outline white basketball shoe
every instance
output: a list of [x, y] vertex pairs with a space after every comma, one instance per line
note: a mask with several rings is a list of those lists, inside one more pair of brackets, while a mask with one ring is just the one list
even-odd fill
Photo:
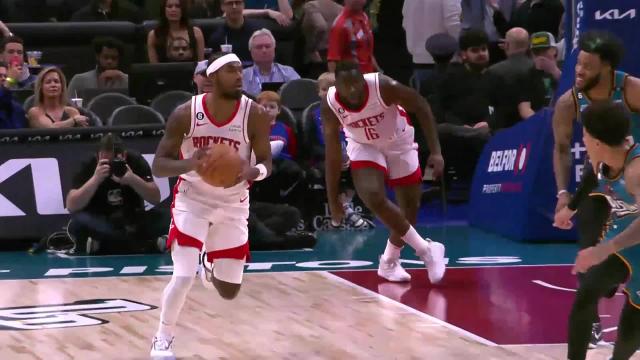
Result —
[[407, 282], [411, 280], [411, 275], [405, 271], [405, 270], [401, 265], [399, 259], [391, 260], [393, 259], [386, 259], [382, 254], [379, 259], [379, 266], [377, 274], [381, 277], [389, 281], [394, 282]]
[[173, 351], [173, 347], [174, 337], [167, 338], [160, 336], [154, 336], [152, 343], [150, 354], [150, 357], [155, 360], [158, 359], [158, 360], [162, 359], [164, 360], [175, 359], [175, 355]]
[[435, 284], [441, 281], [445, 273], [446, 268], [445, 257], [445, 246], [441, 243], [437, 242], [427, 239], [429, 242], [429, 246], [426, 251], [422, 254], [418, 254], [419, 256], [424, 262], [428, 270], [428, 277], [432, 284]]
[[216, 289], [212, 282], [213, 272], [213, 263], [208, 262], [206, 252], [203, 252], [201, 257], [199, 273], [200, 278], [202, 283], [205, 288], [210, 289]]

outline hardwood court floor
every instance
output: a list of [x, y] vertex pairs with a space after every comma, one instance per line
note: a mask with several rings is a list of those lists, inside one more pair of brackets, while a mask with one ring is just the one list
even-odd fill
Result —
[[[179, 359], [427, 359], [442, 360], [563, 359], [566, 345], [498, 347], [481, 344], [417, 311], [410, 311], [407, 307], [348, 283], [324, 272], [247, 274], [240, 296], [233, 301], [225, 301], [196, 281], [182, 313], [176, 335], [176, 354]], [[100, 325], [41, 330], [0, 330], [0, 359], [14, 360], [33, 359], [148, 359], [150, 340], [156, 330], [160, 309], [144, 311], [94, 314], [89, 316], [109, 322]], [[75, 279], [7, 280], [0, 283], [0, 307], [41, 306], [99, 299], [123, 299], [158, 306], [163, 288], [169, 280], [168, 276]], [[605, 360], [610, 352], [605, 348], [590, 353], [590, 360]], [[5, 315], [0, 310], [0, 319], [6, 319]]]

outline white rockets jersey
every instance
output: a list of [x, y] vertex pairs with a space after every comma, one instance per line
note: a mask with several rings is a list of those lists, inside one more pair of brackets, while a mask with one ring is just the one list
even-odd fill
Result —
[[[184, 139], [180, 148], [180, 158], [188, 158], [192, 157], [197, 148], [210, 147], [216, 144], [222, 144], [231, 147], [237, 151], [241, 157], [250, 161], [252, 150], [248, 135], [247, 126], [252, 100], [243, 95], [237, 103], [235, 111], [225, 122], [212, 123], [213, 116], [205, 105], [205, 94], [193, 96], [191, 106], [191, 124], [189, 133], [185, 135]], [[190, 187], [199, 196], [207, 197], [201, 200], [206, 203], [213, 202], [218, 203], [237, 202], [238, 198], [247, 200], [249, 186], [247, 182], [242, 182], [231, 188], [214, 187], [204, 182], [196, 171], [192, 171], [181, 176], [183, 182], [188, 182]], [[247, 207], [249, 201], [242, 201]]]
[[329, 88], [327, 95], [327, 100], [330, 107], [343, 126], [344, 131], [347, 138], [359, 143], [377, 145], [384, 145], [393, 140], [409, 125], [406, 113], [400, 106], [394, 105], [386, 105], [382, 99], [379, 86], [379, 73], [370, 73], [364, 75], [367, 86], [365, 91], [367, 92], [364, 105], [359, 111], [353, 111], [342, 105], [337, 96], [337, 92], [335, 86]]

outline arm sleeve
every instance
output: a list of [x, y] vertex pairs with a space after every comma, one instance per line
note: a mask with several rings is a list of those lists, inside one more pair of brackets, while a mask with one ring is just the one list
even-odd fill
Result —
[[581, 202], [597, 187], [598, 183], [597, 177], [588, 159], [585, 162], [584, 169], [581, 182], [578, 187], [575, 194], [572, 198], [568, 205], [568, 209], [575, 211], [579, 207]]

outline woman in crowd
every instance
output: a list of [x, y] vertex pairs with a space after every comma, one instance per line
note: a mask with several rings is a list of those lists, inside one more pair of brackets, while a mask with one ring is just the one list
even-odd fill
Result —
[[163, 15], [160, 17], [158, 26], [148, 34], [147, 41], [147, 49], [150, 63], [168, 62], [168, 48], [174, 38], [182, 38], [187, 40], [191, 55], [190, 61], [200, 61], [204, 60], [204, 37], [200, 28], [192, 25], [188, 15], [189, 11], [188, 4], [188, 0], [162, 0]]
[[54, 67], [50, 67], [42, 70], [37, 78], [35, 86], [35, 101], [34, 106], [30, 108], [27, 115], [30, 128], [37, 128], [84, 127], [89, 126], [88, 118], [80, 114], [76, 108], [68, 106], [67, 87], [65, 76], [59, 68]]

